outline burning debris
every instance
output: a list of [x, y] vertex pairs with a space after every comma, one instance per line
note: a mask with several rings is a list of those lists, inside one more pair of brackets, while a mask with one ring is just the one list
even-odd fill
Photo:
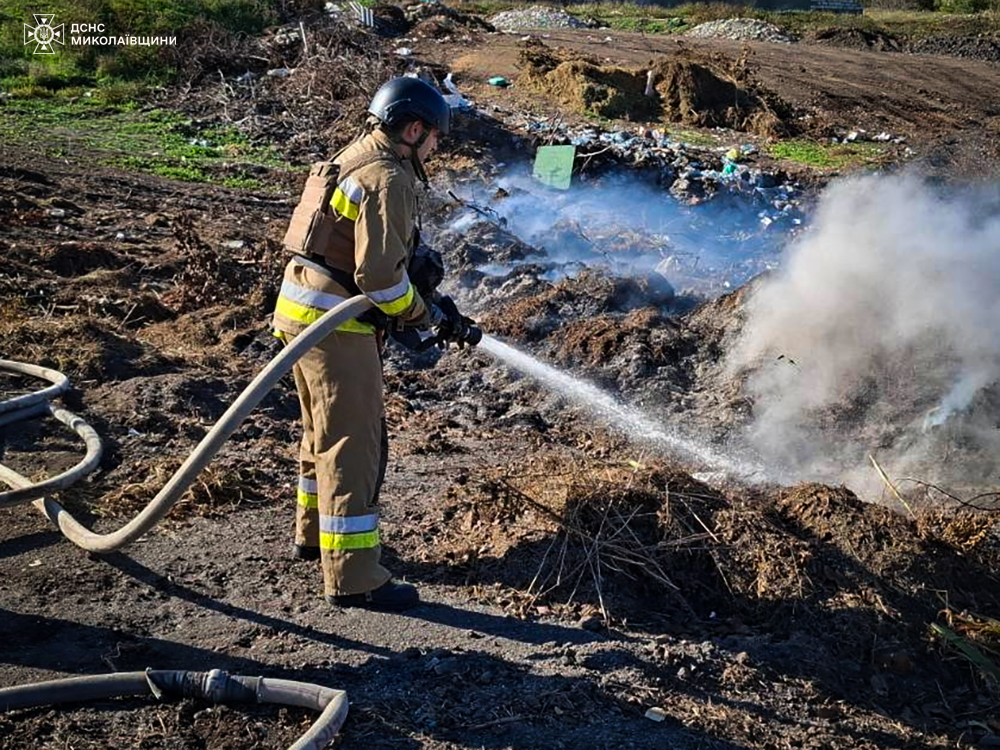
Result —
[[[867, 453], [877, 447], [882, 464], [891, 472], [989, 489], [995, 479], [981, 457], [995, 453], [998, 444], [993, 416], [1000, 376], [1000, 351], [989, 331], [998, 312], [995, 292], [1000, 286], [1000, 269], [992, 253], [999, 233], [995, 200], [981, 193], [940, 196], [914, 177], [869, 177], [833, 185], [821, 201], [814, 228], [794, 243], [782, 270], [763, 284], [750, 302], [748, 323], [729, 359], [734, 372], [744, 370], [757, 414], [750, 438], [773, 460], [786, 462], [796, 473], [831, 479], [846, 467], [864, 465]], [[772, 359], [780, 354], [794, 359], [795, 367]], [[952, 452], [961, 443], [961, 456]]]
[[[505, 290], [527, 288], [525, 274], [533, 274], [542, 282], [553, 282], [586, 269], [602, 268], [619, 277], [641, 279], [651, 288], [649, 299], [670, 300], [675, 296], [715, 295], [726, 291], [775, 266], [783, 244], [802, 229], [807, 192], [789, 181], [778, 185], [776, 178], [730, 162], [711, 152], [689, 151], [680, 144], [645, 147], [643, 139], [630, 137], [624, 148], [649, 149], [647, 163], [638, 171], [603, 166], [603, 173], [580, 175], [569, 191], [549, 191], [517, 172], [499, 175], [491, 185], [466, 184], [459, 188], [464, 195], [462, 208], [442, 229], [445, 243], [456, 246], [456, 260], [476, 266], [462, 269], [463, 284], [471, 289], [483, 282], [483, 295], [509, 282]], [[592, 138], [601, 144], [603, 136], [585, 134], [572, 139]], [[716, 158], [719, 169], [708, 168]], [[503, 187], [486, 192], [497, 182]], [[484, 207], [496, 216], [484, 215]]]

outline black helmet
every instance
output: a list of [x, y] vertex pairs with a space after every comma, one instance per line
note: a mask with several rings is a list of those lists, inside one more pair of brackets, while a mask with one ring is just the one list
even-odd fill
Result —
[[389, 127], [420, 119], [427, 126], [437, 128], [443, 136], [449, 132], [450, 122], [450, 107], [441, 94], [432, 86], [417, 78], [405, 76], [395, 78], [382, 85], [373, 98], [367, 111]]

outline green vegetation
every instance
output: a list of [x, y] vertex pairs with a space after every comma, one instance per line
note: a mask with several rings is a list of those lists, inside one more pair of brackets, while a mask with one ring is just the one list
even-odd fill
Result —
[[42, 98], [12, 100], [0, 108], [0, 143], [15, 147], [20, 143], [37, 143], [43, 133], [47, 155], [65, 157], [80, 153], [106, 164], [190, 182], [211, 182], [244, 189], [268, 189], [267, 185], [251, 175], [254, 167], [287, 168], [272, 149], [254, 146], [241, 131], [225, 126], [199, 127], [178, 113], [161, 110], [141, 111], [132, 103], [112, 107], [94, 98], [68, 99], [60, 93]]
[[[307, 8], [322, 6], [322, 0], [4, 0], [0, 7], [0, 88], [26, 96], [32, 86], [51, 90], [82, 85], [105, 87], [128, 81], [162, 83], [173, 79], [185, 47], [209, 33], [255, 34]], [[105, 31], [87, 36], [106, 36], [177, 37], [177, 46], [99, 46], [70, 44], [72, 24], [103, 24]], [[33, 15], [37, 13], [54, 14], [53, 25], [63, 24], [66, 38], [63, 46], [56, 45], [54, 55], [33, 55], [34, 46], [24, 44], [24, 23], [34, 24]]]
[[885, 149], [873, 143], [823, 143], [805, 140], [788, 140], [768, 145], [767, 152], [776, 159], [784, 159], [820, 169], [840, 169], [881, 163], [886, 157]]
[[667, 127], [667, 133], [670, 138], [677, 141], [694, 146], [700, 146], [713, 147], [719, 145], [720, 139], [709, 132], [681, 129], [673, 127]]

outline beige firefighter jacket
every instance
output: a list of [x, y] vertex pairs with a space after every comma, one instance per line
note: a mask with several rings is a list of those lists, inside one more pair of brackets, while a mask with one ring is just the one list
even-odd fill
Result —
[[[331, 198], [331, 213], [336, 219], [323, 259], [327, 266], [352, 274], [359, 289], [384, 313], [414, 327], [427, 327], [430, 317], [425, 303], [410, 281], [406, 270], [412, 250], [417, 217], [416, 176], [411, 161], [398, 155], [386, 134], [377, 129], [347, 147], [335, 160], [339, 165], [348, 164], [375, 152], [385, 153], [386, 158], [368, 163], [342, 176]], [[274, 317], [274, 326], [277, 331], [296, 334], [337, 304], [350, 296], [350, 292], [315, 265], [301, 263], [293, 258], [286, 270]], [[338, 329], [354, 333], [374, 333], [374, 326], [352, 319]]]

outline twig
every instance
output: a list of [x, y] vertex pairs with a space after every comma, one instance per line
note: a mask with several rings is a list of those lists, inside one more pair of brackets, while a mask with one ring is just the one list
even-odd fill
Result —
[[496, 224], [502, 228], [506, 226], [507, 220], [503, 217], [493, 208], [481, 206], [471, 201], [467, 201], [456, 195], [453, 191], [449, 190], [448, 195], [454, 200], [464, 206], [473, 210], [483, 216], [488, 220]]
[[612, 149], [612, 145], [608, 146], [595, 152], [577, 155], [577, 158], [585, 158], [586, 160], [580, 167], [577, 173], [581, 174], [585, 171], [593, 157], [604, 153]]
[[1000, 507], [985, 507], [973, 504], [975, 501], [983, 498], [990, 497], [1000, 500], [1000, 492], [981, 493], [968, 500], [964, 500], [936, 485], [919, 479], [909, 477], [900, 479], [900, 482], [911, 482], [930, 489], [936, 490], [950, 499], [965, 507], [982, 512], [1000, 512]]
[[132, 314], [138, 306], [138, 301], [132, 305], [132, 306], [126, 315], [119, 324], [118, 328], [120, 329], [125, 326], [130, 319]]
[[513, 716], [505, 717], [475, 725], [466, 726], [466, 730], [477, 730], [497, 725], [509, 723], [521, 720], [525, 718], [523, 715], [515, 715]]
[[303, 47], [303, 57], [307, 59], [309, 55], [309, 51], [304, 22], [300, 19], [299, 24], [300, 33]]
[[894, 496], [909, 513], [915, 521], [916, 517], [911, 507], [904, 499], [896, 487], [883, 470], [875, 458], [873, 454], [869, 454], [869, 458], [876, 471]]

